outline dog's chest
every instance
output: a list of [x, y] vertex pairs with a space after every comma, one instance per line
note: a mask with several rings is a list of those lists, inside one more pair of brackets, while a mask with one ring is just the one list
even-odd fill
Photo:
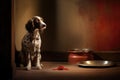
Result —
[[32, 44], [35, 46], [33, 47], [37, 46], [35, 47], [40, 46], [41, 42], [41, 38], [39, 33], [40, 32], [36, 30], [33, 35]]
[[38, 32], [35, 36], [34, 34], [31, 38], [31, 34], [27, 33], [24, 37], [22, 42], [22, 46], [23, 46], [25, 50], [30, 51], [34, 51], [35, 48], [39, 49], [41, 45], [41, 41], [40, 34]]

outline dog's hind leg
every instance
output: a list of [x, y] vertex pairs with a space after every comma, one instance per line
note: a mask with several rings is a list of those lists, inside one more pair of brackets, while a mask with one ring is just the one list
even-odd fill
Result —
[[21, 51], [19, 55], [20, 63], [20, 67], [24, 67], [24, 55]]

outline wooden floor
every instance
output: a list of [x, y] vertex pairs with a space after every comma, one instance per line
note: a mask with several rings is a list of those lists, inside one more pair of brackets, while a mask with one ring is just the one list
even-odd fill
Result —
[[[14, 76], [14, 80], [120, 80], [120, 66], [111, 67], [107, 68], [86, 68], [80, 67], [76, 65], [72, 65], [67, 63], [68, 62], [42, 62], [44, 66], [42, 70], [36, 70], [35, 66], [34, 68], [31, 69], [33, 70], [27, 71], [26, 71], [24, 67], [22, 68], [17, 67], [16, 70], [16, 72]], [[66, 68], [69, 70], [55, 70], [58, 66], [62, 65]]]

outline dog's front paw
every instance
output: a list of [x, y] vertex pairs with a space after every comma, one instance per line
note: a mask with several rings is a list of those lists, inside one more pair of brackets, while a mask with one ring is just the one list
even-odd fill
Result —
[[42, 67], [45, 65], [41, 64], [41, 68]]
[[26, 67], [27, 70], [31, 70], [31, 67], [29, 66]]
[[40, 70], [41, 68], [42, 70], [42, 65], [36, 65], [36, 68]]

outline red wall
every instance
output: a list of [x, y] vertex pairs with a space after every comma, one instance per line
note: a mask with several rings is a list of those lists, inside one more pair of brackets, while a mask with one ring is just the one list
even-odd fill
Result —
[[93, 5], [94, 9], [90, 8], [88, 8], [92, 10], [88, 11], [88, 13], [84, 11], [86, 10], [82, 9], [82, 8], [80, 5], [79, 11], [80, 15], [90, 17], [88, 18], [94, 18], [94, 20], [92, 20], [90, 19], [90, 22], [94, 22], [94, 25], [90, 26], [92, 30], [93, 28], [94, 30], [94, 34], [95, 35], [91, 34], [92, 43], [91, 41], [92, 45], [90, 45], [94, 47], [94, 49], [99, 50], [105, 51], [106, 50], [120, 50], [120, 0], [88, 0], [90, 4], [91, 3]]
[[120, 5], [119, 1], [120, 2], [119, 0], [114, 2], [114, 0], [104, 0], [98, 1], [96, 0], [96, 7], [98, 8], [99, 16], [96, 22], [97, 23], [96, 25], [96, 29], [97, 31], [94, 39], [96, 40], [96, 48], [100, 50], [102, 49], [107, 50], [113, 50], [120, 49], [120, 43], [119, 45], [120, 37]]

